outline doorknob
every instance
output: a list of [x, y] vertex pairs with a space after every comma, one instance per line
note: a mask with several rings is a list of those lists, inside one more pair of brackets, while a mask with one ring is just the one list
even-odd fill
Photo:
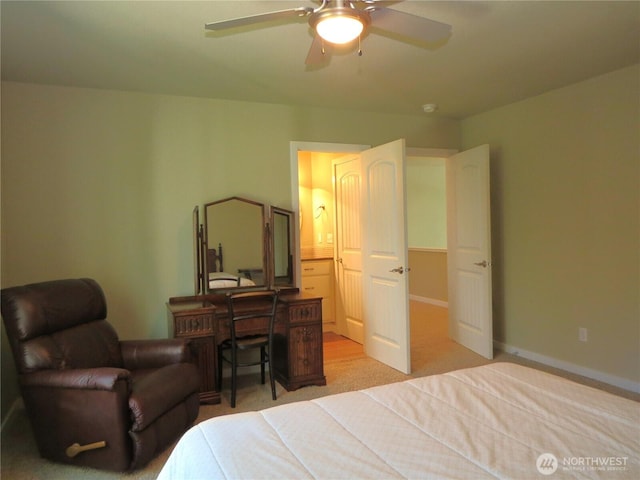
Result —
[[336, 261], [341, 264], [343, 263], [343, 259], [342, 258], [338, 258]]
[[477, 262], [473, 264], [479, 266], [485, 268], [489, 265], [488, 264], [484, 259], [482, 262]]
[[396, 268], [390, 270], [390, 272], [395, 272], [403, 275], [404, 269], [401, 265], [400, 267]]

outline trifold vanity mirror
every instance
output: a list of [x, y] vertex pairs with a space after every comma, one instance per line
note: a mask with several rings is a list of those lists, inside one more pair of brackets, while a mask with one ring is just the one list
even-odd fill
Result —
[[196, 295], [236, 289], [257, 289], [279, 287], [295, 287], [294, 268], [294, 214], [288, 210], [239, 197], [231, 197], [209, 203], [204, 205], [204, 226], [200, 223], [198, 206], [194, 210], [194, 239], [195, 285]]

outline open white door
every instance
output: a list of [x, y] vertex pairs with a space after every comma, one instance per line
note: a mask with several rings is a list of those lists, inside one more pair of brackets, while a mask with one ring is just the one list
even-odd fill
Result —
[[363, 310], [361, 213], [361, 159], [359, 154], [351, 154], [332, 161], [334, 181], [336, 233], [335, 240], [336, 279], [337, 292], [336, 299], [336, 323], [339, 333], [361, 344], [364, 343]]
[[455, 341], [489, 359], [493, 358], [492, 286], [491, 257], [489, 146], [483, 145], [447, 158], [446, 170], [447, 182], [447, 217], [448, 271], [449, 335]]
[[364, 318], [365, 350], [368, 355], [404, 373], [411, 373], [410, 352], [410, 321], [408, 313], [408, 252], [406, 231], [404, 181], [405, 143], [402, 139], [361, 152], [362, 164], [362, 262], [364, 293]]

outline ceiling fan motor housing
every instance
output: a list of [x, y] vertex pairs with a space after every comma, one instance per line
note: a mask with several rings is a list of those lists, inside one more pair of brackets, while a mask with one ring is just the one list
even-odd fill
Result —
[[362, 31], [360, 34], [365, 31], [367, 27], [371, 24], [371, 17], [367, 11], [341, 5], [333, 6], [332, 7], [324, 8], [314, 12], [310, 17], [309, 22], [310, 26], [320, 34], [318, 27], [323, 21], [330, 19], [338, 19], [342, 18], [355, 20], [362, 25]]
[[371, 22], [371, 18], [369, 14], [366, 10], [361, 10], [349, 7], [330, 7], [330, 8], [314, 12], [309, 19], [309, 24], [315, 29], [318, 23], [323, 20], [332, 17], [349, 17], [357, 19], [363, 24], [364, 28], [368, 27]]

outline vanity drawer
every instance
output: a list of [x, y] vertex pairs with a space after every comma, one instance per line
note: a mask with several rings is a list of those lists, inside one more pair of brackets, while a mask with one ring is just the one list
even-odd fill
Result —
[[329, 279], [325, 277], [321, 276], [314, 276], [310, 277], [302, 277], [302, 283], [301, 288], [303, 292], [308, 293], [315, 296], [319, 296], [325, 298], [332, 297], [331, 286]]
[[289, 311], [289, 320], [291, 324], [302, 323], [317, 321], [321, 321], [322, 317], [322, 311], [321, 302], [317, 300], [317, 302], [294, 305], [290, 306]]
[[176, 337], [182, 337], [186, 336], [190, 337], [197, 336], [213, 335], [214, 331], [214, 318], [213, 314], [197, 314], [195, 315], [179, 315], [174, 316], [174, 333]]
[[333, 265], [333, 261], [322, 260], [317, 261], [305, 261], [301, 262], [301, 270], [302, 276], [323, 275], [328, 275], [333, 274], [332, 269]]

